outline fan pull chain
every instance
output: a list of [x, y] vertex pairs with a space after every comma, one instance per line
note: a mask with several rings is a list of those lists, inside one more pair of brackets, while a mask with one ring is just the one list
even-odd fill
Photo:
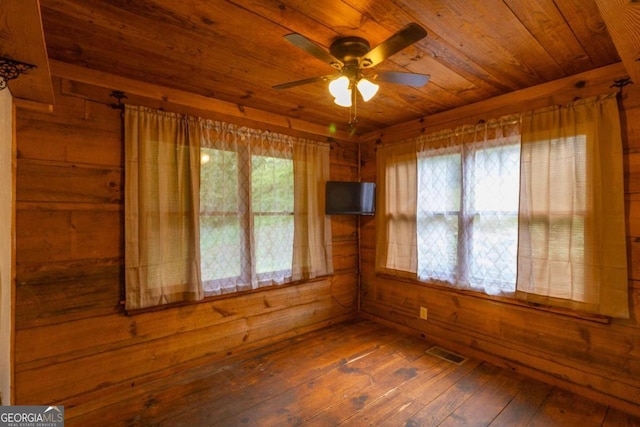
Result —
[[351, 84], [352, 88], [351, 87], [352, 104], [351, 102], [352, 105], [349, 110], [350, 114], [349, 125], [353, 128], [357, 123], [357, 96], [356, 89], [357, 89], [355, 84], [352, 80]]

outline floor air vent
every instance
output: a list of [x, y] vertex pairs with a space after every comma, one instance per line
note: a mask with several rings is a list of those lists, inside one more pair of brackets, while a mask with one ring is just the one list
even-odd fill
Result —
[[427, 353], [440, 358], [448, 361], [457, 365], [461, 365], [463, 363], [468, 359], [462, 356], [443, 349], [439, 347], [435, 346], [426, 351]]

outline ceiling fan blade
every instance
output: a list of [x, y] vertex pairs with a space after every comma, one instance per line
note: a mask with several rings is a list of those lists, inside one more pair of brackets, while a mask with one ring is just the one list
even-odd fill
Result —
[[371, 78], [373, 80], [390, 83], [402, 84], [414, 87], [421, 87], [425, 85], [430, 79], [430, 75], [419, 74], [399, 72], [387, 71], [379, 71], [372, 75]]
[[286, 89], [297, 86], [318, 82], [323, 81], [327, 81], [331, 80], [334, 76], [322, 76], [318, 77], [315, 77], [281, 84], [271, 87], [278, 90], [282, 89]]
[[377, 46], [372, 49], [361, 58], [361, 66], [367, 68], [375, 66], [394, 54], [425, 37], [428, 32], [419, 25], [414, 23], [410, 23]]
[[315, 57], [337, 69], [341, 69], [344, 64], [325, 49], [298, 33], [294, 33], [283, 36], [286, 40], [295, 46], [305, 51]]

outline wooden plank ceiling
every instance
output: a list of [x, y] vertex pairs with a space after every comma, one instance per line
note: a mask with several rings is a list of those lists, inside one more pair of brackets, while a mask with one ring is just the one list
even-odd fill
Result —
[[618, 62], [620, 58], [608, 32], [595, 0], [314, 0], [41, 0], [41, 10], [48, 54], [51, 59], [213, 98], [329, 127], [333, 124], [340, 130], [348, 130], [349, 109], [335, 105], [323, 82], [282, 90], [271, 89], [276, 84], [335, 73], [330, 66], [284, 40], [285, 35], [296, 31], [327, 49], [336, 38], [347, 36], [363, 37], [374, 47], [410, 22], [417, 22], [428, 31], [427, 37], [385, 60], [376, 69], [430, 74], [431, 81], [421, 89], [384, 82], [373, 101], [357, 104], [357, 133], [365, 133]]

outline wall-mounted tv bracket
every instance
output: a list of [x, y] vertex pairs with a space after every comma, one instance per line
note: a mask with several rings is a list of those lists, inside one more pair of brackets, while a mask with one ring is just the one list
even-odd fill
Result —
[[22, 62], [3, 57], [0, 57], [0, 90], [5, 89], [9, 80], [16, 79], [22, 74], [32, 69], [37, 68], [35, 65], [29, 64]]

